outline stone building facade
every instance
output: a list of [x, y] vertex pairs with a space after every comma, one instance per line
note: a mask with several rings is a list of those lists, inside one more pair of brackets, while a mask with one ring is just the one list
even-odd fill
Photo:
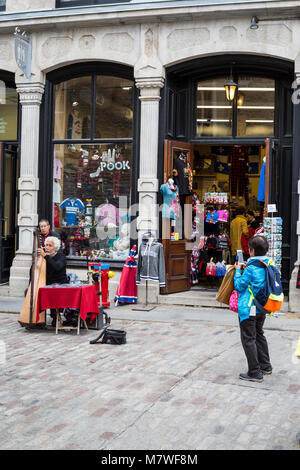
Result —
[[[56, 0], [43, 0], [43, 9], [39, 8], [41, 1], [25, 0], [6, 0], [6, 11], [0, 15], [0, 70], [14, 74], [21, 109], [20, 136], [20, 172], [18, 182], [18, 244], [10, 272], [9, 287], [11, 295], [21, 295], [28, 282], [28, 273], [31, 262], [33, 234], [39, 219], [39, 198], [42, 190], [40, 161], [42, 124], [41, 112], [48, 75], [67, 66], [98, 63], [101, 70], [102, 64], [120, 64], [131, 69], [140, 105], [135, 117], [138, 121], [138, 179], [136, 183], [138, 201], [141, 208], [137, 222], [137, 229], [140, 234], [150, 229], [159, 236], [159, 215], [154, 208], [159, 201], [159, 160], [161, 101], [168, 69], [177, 65], [208, 57], [218, 58], [223, 55], [267, 57], [277, 59], [290, 64], [294, 72], [294, 92], [300, 82], [300, 7], [298, 1], [259, 1], [217, 2], [188, 0], [176, 1], [158, 1], [99, 4], [92, 6], [75, 6], [71, 8], [56, 8]], [[291, 196], [293, 220], [291, 241], [293, 248], [290, 288], [290, 310], [297, 310], [299, 295], [295, 288], [296, 278], [300, 261], [300, 218], [299, 199], [300, 189], [298, 156], [294, 155], [292, 162]], [[31, 80], [27, 81], [15, 62], [14, 53], [14, 31], [16, 26], [32, 35], [32, 61]], [[300, 124], [300, 115], [296, 98], [294, 106], [293, 150], [298, 150], [297, 128]], [[251, 20], [254, 15], [259, 19], [259, 29], [250, 29]]]

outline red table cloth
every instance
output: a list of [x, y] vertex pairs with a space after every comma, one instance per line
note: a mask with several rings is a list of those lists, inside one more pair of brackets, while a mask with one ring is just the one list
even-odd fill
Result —
[[99, 309], [95, 287], [94, 285], [87, 285], [89, 286], [71, 287], [44, 287], [39, 289], [37, 300], [37, 309], [36, 322], [38, 322], [40, 312], [47, 309], [59, 309], [68, 308], [79, 309], [80, 313], [80, 318], [85, 321], [88, 313], [92, 313], [90, 321], [93, 322], [99, 313]]

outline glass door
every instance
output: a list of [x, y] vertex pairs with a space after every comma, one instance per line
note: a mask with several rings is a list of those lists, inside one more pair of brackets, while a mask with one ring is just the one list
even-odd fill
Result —
[[18, 165], [17, 163], [18, 147], [12, 144], [7, 144], [1, 143], [0, 146], [0, 283], [4, 283], [8, 282], [9, 274], [16, 248], [16, 224], [17, 202], [17, 179], [18, 173], [17, 169]]

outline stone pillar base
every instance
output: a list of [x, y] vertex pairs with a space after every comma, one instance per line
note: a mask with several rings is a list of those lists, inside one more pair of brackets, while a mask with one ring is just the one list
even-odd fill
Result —
[[292, 273], [289, 285], [289, 296], [288, 307], [288, 311], [294, 313], [300, 313], [300, 289], [297, 289], [296, 286], [297, 279], [299, 267], [299, 262], [296, 262]]
[[17, 253], [15, 257], [10, 271], [9, 290], [9, 296], [24, 297], [24, 292], [27, 288], [29, 284], [30, 269], [32, 264], [32, 255], [20, 254]]

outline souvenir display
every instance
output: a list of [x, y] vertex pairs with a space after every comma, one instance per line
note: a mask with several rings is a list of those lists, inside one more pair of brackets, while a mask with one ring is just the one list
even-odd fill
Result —
[[[68, 256], [85, 257], [89, 255], [98, 258], [108, 258], [122, 260], [127, 260], [130, 242], [128, 209], [130, 205], [131, 187], [131, 172], [132, 144], [111, 144], [107, 143], [94, 145], [83, 145], [76, 144], [56, 146], [53, 162], [53, 215], [52, 224], [63, 237], [63, 251]], [[74, 128], [74, 112], [69, 118], [70, 127], [68, 133], [69, 137], [73, 139]]]
[[264, 235], [266, 235], [269, 245], [269, 250], [267, 254], [273, 261], [279, 271], [281, 270], [282, 254], [282, 218], [278, 217], [264, 217]]

